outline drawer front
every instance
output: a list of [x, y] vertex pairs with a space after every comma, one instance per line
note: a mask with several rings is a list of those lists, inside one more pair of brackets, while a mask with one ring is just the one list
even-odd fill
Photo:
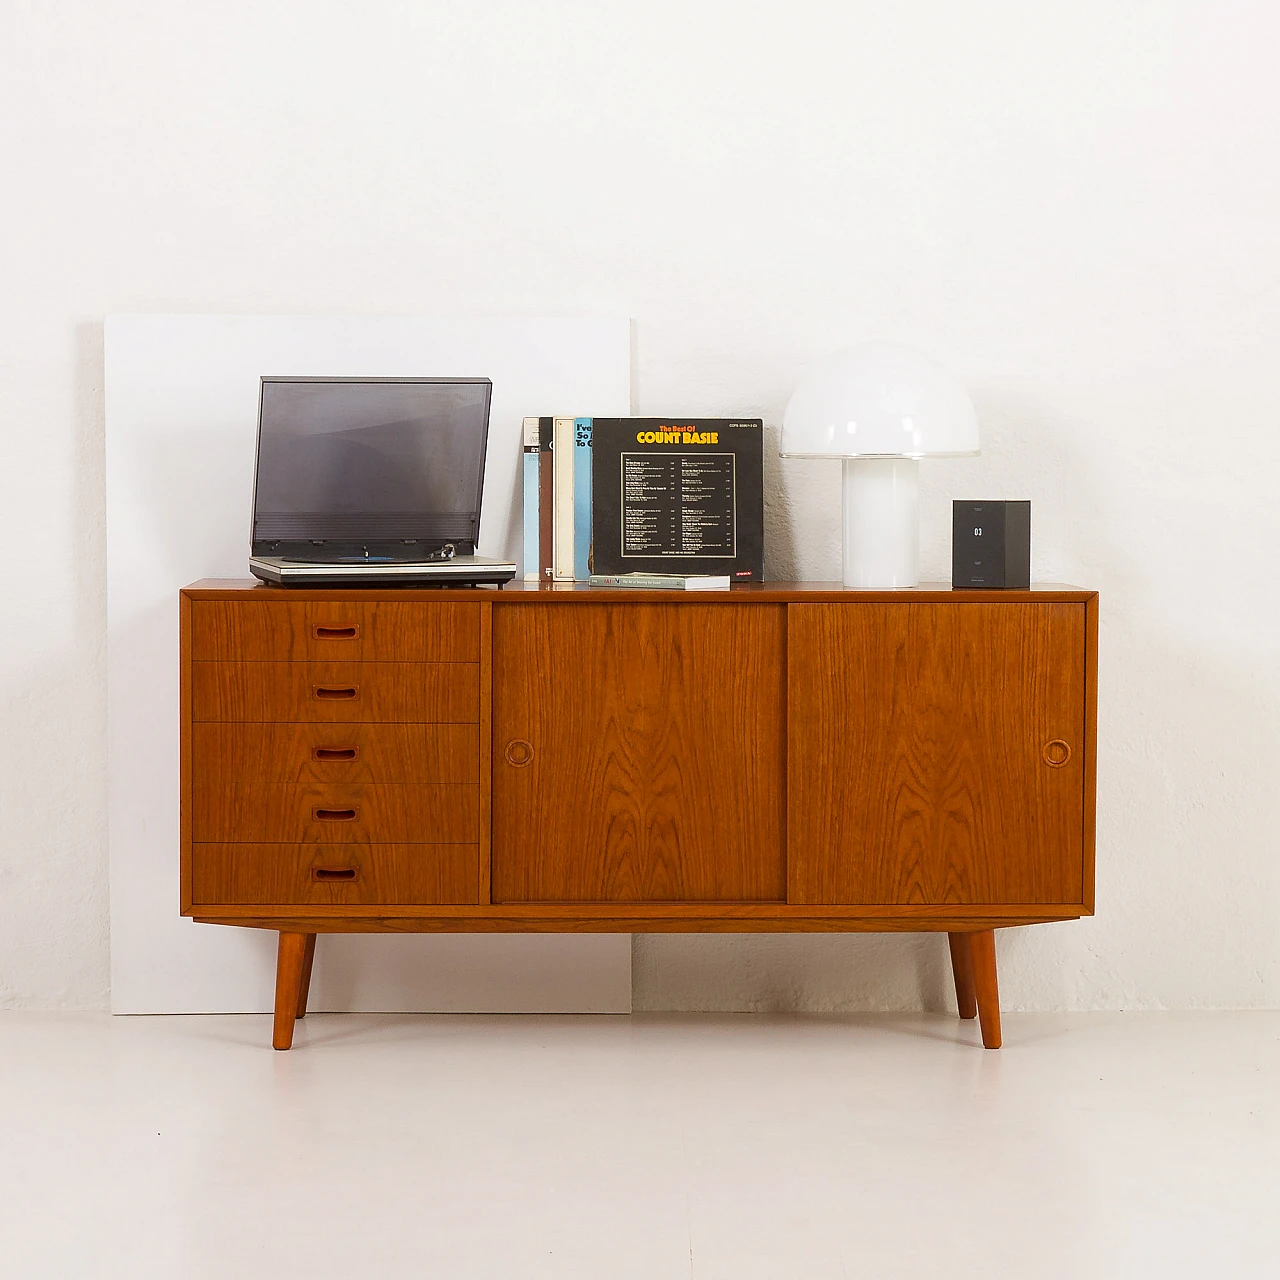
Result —
[[191, 663], [192, 721], [295, 722], [318, 723], [476, 723], [479, 719], [478, 665], [453, 663], [396, 663], [222, 662], [200, 661]]
[[235, 722], [205, 722], [192, 725], [192, 758], [195, 774], [215, 790], [246, 778], [263, 783], [395, 783], [422, 784], [479, 783], [479, 729], [475, 724], [342, 725]]
[[479, 850], [475, 844], [369, 845], [243, 844], [205, 843], [192, 846], [192, 903], [204, 905], [307, 905], [396, 906], [472, 904], [478, 901]]
[[479, 661], [480, 605], [456, 603], [429, 603], [260, 600], [194, 600], [191, 604], [191, 656], [196, 661], [272, 660], [277, 661], [338, 661], [475, 662]]
[[192, 792], [192, 840], [198, 842], [284, 842], [330, 844], [472, 843], [479, 839], [479, 785], [321, 784], [221, 783], [218, 779], [202, 777], [198, 769], [194, 770]]

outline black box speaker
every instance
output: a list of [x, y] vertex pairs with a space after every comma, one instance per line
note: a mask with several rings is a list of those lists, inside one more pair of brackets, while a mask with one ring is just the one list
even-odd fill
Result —
[[953, 588], [1024, 589], [1030, 587], [1030, 541], [1031, 501], [953, 501]]

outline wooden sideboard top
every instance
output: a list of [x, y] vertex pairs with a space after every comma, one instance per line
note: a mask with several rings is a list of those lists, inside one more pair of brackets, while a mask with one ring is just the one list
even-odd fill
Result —
[[856, 590], [835, 582], [771, 582], [735, 585], [728, 590], [695, 591], [601, 587], [583, 583], [549, 583], [514, 580], [503, 587], [367, 588], [336, 587], [311, 589], [272, 587], [252, 579], [202, 579], [182, 589], [185, 596], [200, 599], [254, 598], [305, 601], [344, 599], [360, 600], [439, 601], [487, 600], [497, 604], [612, 602], [632, 601], [707, 604], [731, 600], [735, 603], [826, 603], [837, 602], [906, 603], [985, 602], [1085, 603], [1097, 597], [1096, 591], [1064, 584], [1033, 584], [1029, 590], [958, 590], [945, 583], [926, 583], [914, 588], [883, 590]]

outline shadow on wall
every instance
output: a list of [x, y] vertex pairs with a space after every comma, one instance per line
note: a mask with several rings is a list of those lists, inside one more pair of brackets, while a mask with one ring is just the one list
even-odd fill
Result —
[[[797, 552], [794, 522], [791, 509], [785, 500], [785, 489], [782, 460], [779, 455], [780, 426], [766, 421], [763, 430], [764, 447], [763, 470], [765, 536], [765, 577], [774, 581], [794, 579]], [[752, 410], [752, 416], [760, 416], [759, 410]]]
[[946, 934], [877, 934], [636, 935], [633, 947], [632, 1003], [634, 1011], [724, 1012], [865, 1012], [912, 1009], [939, 1011], [954, 1006]]

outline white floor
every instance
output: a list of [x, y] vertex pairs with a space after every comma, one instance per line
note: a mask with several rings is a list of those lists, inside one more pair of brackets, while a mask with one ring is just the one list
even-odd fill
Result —
[[265, 1017], [129, 1018], [0, 1013], [0, 1273], [7, 1279], [147, 1277], [646, 1277], [1067, 1277], [1275, 1277], [1280, 1274], [1280, 1014], [1006, 1016], [1003, 1051], [976, 1049], [976, 1025], [941, 1016], [827, 1017], [460, 1017], [311, 1015], [300, 1027], [294, 1052], [272, 1053]]

